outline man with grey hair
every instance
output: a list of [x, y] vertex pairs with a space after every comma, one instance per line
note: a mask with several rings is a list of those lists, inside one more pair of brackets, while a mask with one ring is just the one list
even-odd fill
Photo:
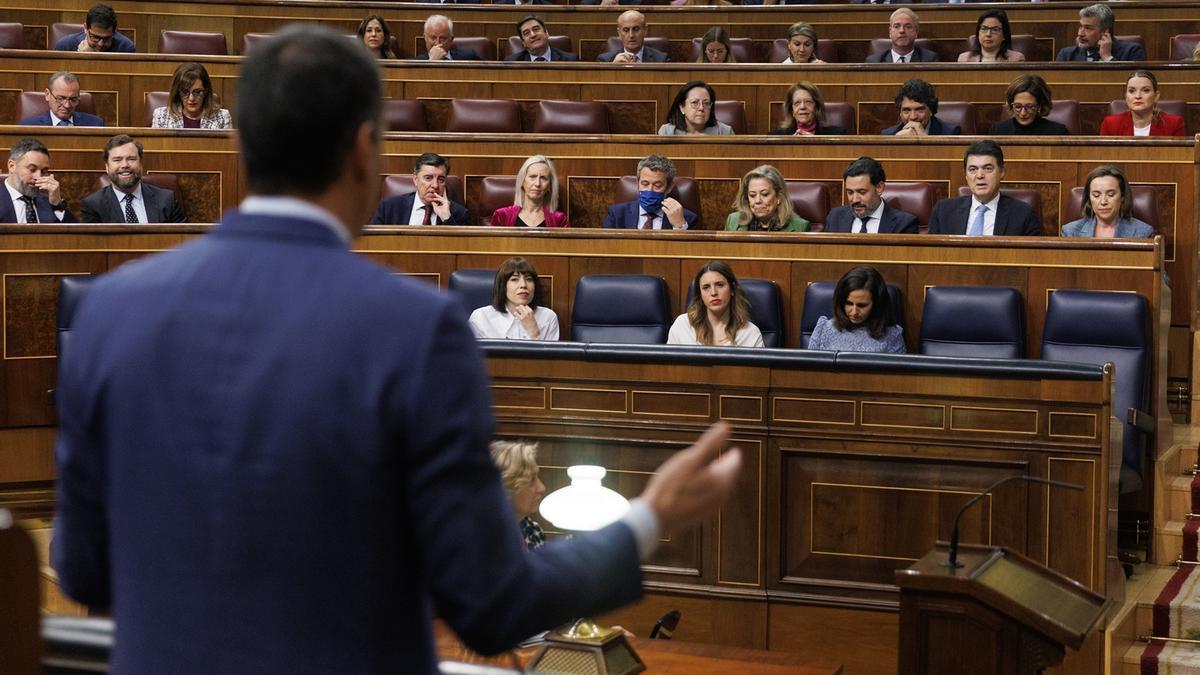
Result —
[[919, 37], [919, 18], [914, 11], [906, 7], [901, 7], [893, 12], [889, 19], [889, 37], [891, 44], [890, 49], [867, 56], [866, 63], [889, 63], [934, 62], [939, 60], [936, 53], [928, 49], [916, 46], [916, 41]]
[[649, 155], [641, 160], [637, 166], [638, 199], [610, 206], [603, 225], [603, 228], [656, 230], [669, 228], [679, 230], [693, 228], [698, 216], [683, 207], [677, 199], [667, 196], [673, 189], [676, 170], [674, 163], [667, 157], [659, 155]]
[[51, 75], [44, 93], [49, 108], [47, 112], [20, 120], [19, 124], [38, 126], [78, 126], [97, 127], [104, 126], [104, 121], [98, 116], [77, 111], [80, 100], [80, 84], [77, 76], [68, 71], [58, 71]]
[[1079, 19], [1075, 46], [1065, 47], [1057, 54], [1056, 61], [1146, 61], [1145, 49], [1141, 44], [1120, 41], [1115, 38], [1115, 17], [1113, 11], [1106, 4], [1093, 4], [1079, 10]]
[[0, 223], [47, 224], [78, 222], [67, 207], [67, 200], [61, 195], [59, 183], [49, 170], [50, 162], [50, 151], [40, 140], [25, 138], [15, 143], [11, 150], [7, 164], [8, 177], [4, 182], [7, 199], [0, 199]]
[[417, 56], [416, 59], [433, 61], [454, 60], [460, 61], [469, 60], [482, 60], [474, 50], [453, 48], [454, 37], [452, 20], [446, 16], [434, 14], [426, 19], [423, 29], [423, 35], [427, 51]]

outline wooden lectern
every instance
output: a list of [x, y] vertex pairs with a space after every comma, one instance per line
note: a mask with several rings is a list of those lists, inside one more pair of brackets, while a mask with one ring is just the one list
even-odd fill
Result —
[[1004, 547], [962, 544], [957, 552], [963, 567], [945, 567], [949, 546], [939, 542], [935, 549], [906, 569], [896, 570], [895, 579], [900, 591], [899, 673], [909, 674], [1015, 674], [1036, 673], [1063, 662], [1065, 645], [1077, 650], [1106, 610], [1106, 599], [1074, 581]]

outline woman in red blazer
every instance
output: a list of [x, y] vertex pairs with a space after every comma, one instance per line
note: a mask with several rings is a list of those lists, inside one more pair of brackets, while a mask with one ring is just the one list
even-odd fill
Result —
[[542, 155], [536, 155], [527, 159], [522, 166], [516, 178], [516, 188], [513, 205], [496, 209], [492, 215], [491, 226], [562, 227], [569, 227], [566, 215], [557, 209], [560, 191], [557, 176], [551, 161]]
[[1106, 136], [1186, 136], [1186, 126], [1182, 117], [1162, 112], [1157, 107], [1160, 94], [1157, 80], [1153, 73], [1145, 70], [1136, 70], [1127, 79], [1125, 98], [1128, 110], [1122, 113], [1106, 116], [1102, 121], [1100, 134]]

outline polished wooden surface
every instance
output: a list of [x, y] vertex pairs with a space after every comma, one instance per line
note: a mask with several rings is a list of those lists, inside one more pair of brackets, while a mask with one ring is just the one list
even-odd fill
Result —
[[[843, 672], [840, 662], [810, 658], [792, 653], [672, 640], [653, 640], [642, 637], [632, 637], [629, 642], [645, 664], [647, 673], [666, 675], [725, 675], [736, 673], [814, 675], [837, 675]], [[441, 620], [435, 622], [434, 630], [438, 654], [441, 660], [483, 664], [509, 668], [526, 668], [538, 650], [536, 646], [517, 649], [495, 657], [484, 657], [467, 648]]]

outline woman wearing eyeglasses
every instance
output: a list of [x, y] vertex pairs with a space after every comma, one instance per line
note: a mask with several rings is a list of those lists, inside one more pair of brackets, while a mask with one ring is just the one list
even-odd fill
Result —
[[1045, 118], [1052, 108], [1051, 91], [1041, 76], [1028, 74], [1018, 77], [1009, 87], [1006, 93], [1007, 107], [1011, 114], [1010, 118], [991, 125], [988, 132], [989, 136], [1014, 135], [1066, 135], [1070, 133], [1064, 124]]
[[204, 66], [195, 62], [188, 62], [180, 65], [175, 71], [167, 105], [154, 109], [151, 127], [157, 128], [226, 129], [232, 128], [231, 116], [228, 110], [220, 107], [213, 98], [211, 80]]
[[713, 88], [702, 81], [694, 80], [681, 87], [670, 107], [666, 122], [658, 129], [658, 135], [733, 135], [734, 131], [730, 126], [717, 120], [715, 112], [716, 98]]
[[1008, 18], [1004, 10], [994, 9], [983, 12], [978, 18], [975, 34], [975, 40], [970, 50], [960, 53], [957, 62], [1016, 62], [1026, 60], [1022, 53], [1011, 48], [1012, 35]]

